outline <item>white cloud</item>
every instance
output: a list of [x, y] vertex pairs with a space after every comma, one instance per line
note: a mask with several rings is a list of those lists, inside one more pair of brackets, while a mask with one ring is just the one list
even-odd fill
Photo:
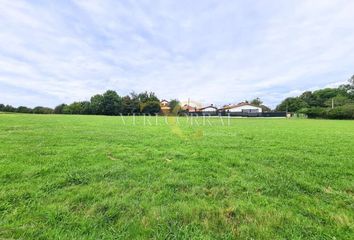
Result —
[[108, 89], [115, 89], [121, 94], [145, 90], [154, 91], [162, 98], [191, 98], [208, 103], [226, 103], [259, 97], [273, 107], [284, 98], [302, 90], [319, 88], [340, 82], [352, 75], [354, 62], [353, 1], [316, 1], [255, 1], [251, 3], [238, 1], [145, 1], [74, 1], [70, 3], [50, 2], [39, 4], [23, 1], [0, 1], [0, 43], [3, 47], [0, 51], [0, 102], [18, 105], [43, 105], [87, 99], [92, 95]]

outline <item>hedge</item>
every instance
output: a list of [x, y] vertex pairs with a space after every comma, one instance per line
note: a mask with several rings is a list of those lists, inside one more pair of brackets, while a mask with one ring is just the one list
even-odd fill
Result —
[[332, 109], [333, 108], [325, 108], [315, 107], [303, 109], [300, 110], [299, 113], [303, 113], [307, 115], [309, 119], [310, 118], [314, 118], [335, 119], [354, 119], [354, 104], [346, 104], [348, 105], [339, 106]]

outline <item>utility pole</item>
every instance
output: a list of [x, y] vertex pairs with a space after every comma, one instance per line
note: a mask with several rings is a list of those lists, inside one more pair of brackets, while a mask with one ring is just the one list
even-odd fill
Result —
[[288, 119], [288, 104], [287, 102], [286, 109], [286, 119]]
[[332, 98], [332, 110], [334, 107], [334, 98]]

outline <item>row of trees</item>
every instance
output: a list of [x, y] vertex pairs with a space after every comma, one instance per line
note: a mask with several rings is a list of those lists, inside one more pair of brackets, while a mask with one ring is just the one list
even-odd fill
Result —
[[[109, 90], [102, 94], [97, 94], [91, 97], [90, 101], [79, 101], [68, 104], [60, 104], [53, 109], [51, 108], [39, 106], [32, 109], [24, 106], [16, 108], [10, 105], [6, 105], [0, 104], [0, 111], [5, 112], [31, 113], [44, 114], [80, 114], [87, 115], [91, 114], [96, 115], [117, 115], [124, 114], [122, 115], [145, 114], [155, 114], [160, 112], [160, 101], [156, 95], [152, 92], [132, 93], [126, 96], [121, 97], [114, 90]], [[180, 102], [176, 99], [171, 99], [169, 103], [171, 114], [178, 114], [181, 110]], [[259, 106], [263, 108], [263, 111], [270, 111], [270, 109], [264, 105], [262, 101], [258, 98], [249, 101], [251, 104]]]
[[348, 80], [348, 84], [341, 85], [337, 88], [327, 88], [318, 90], [313, 92], [309, 91], [304, 92], [300, 96], [287, 98], [283, 101], [277, 106], [276, 110], [281, 111], [295, 112], [307, 114], [310, 117], [317, 118], [315, 117], [324, 118], [334, 118], [343, 119], [354, 118], [354, 75]]
[[18, 108], [12, 107], [14, 106], [8, 105], [0, 104], [0, 112], [10, 112], [27, 113], [45, 114], [50, 114], [54, 113], [54, 110], [51, 108], [46, 107], [38, 106], [32, 109], [24, 106], [19, 106]]
[[[121, 114], [125, 115], [140, 114], [155, 114], [160, 112], [160, 101], [156, 95], [152, 92], [132, 93], [126, 96], [119, 96], [114, 90], [109, 90], [104, 93], [95, 95], [91, 97], [90, 101], [74, 102], [70, 104], [60, 104], [53, 109], [39, 106], [32, 109], [24, 106], [16, 108], [10, 105], [6, 105], [0, 104], [0, 111], [7, 112], [32, 113], [45, 114], [84, 114], [107, 115], [117, 115]], [[348, 80], [348, 84], [341, 85], [337, 88], [327, 88], [319, 90], [313, 92], [309, 91], [303, 92], [300, 96], [287, 98], [276, 107], [276, 111], [282, 111], [302, 113], [314, 118], [318, 117], [323, 118], [337, 118], [342, 119], [347, 118], [354, 119], [354, 75]], [[169, 102], [172, 113], [177, 113], [180, 108], [180, 104], [178, 100], [174, 99]], [[264, 112], [271, 111], [268, 107], [264, 106], [259, 98], [248, 101], [252, 104], [262, 107]]]
[[[91, 97], [90, 101], [74, 102], [70, 104], [60, 104], [53, 109], [39, 106], [32, 109], [27, 107], [21, 106], [17, 108], [7, 105], [0, 104], [0, 111], [9, 112], [29, 113], [50, 114], [84, 114], [107, 115], [117, 115], [121, 114], [125, 115], [140, 114], [155, 114], [160, 112], [160, 101], [156, 95], [152, 92], [143, 92], [138, 94], [133, 92], [129, 95], [121, 97], [114, 90], [109, 90], [104, 93], [95, 95]], [[170, 102], [172, 110], [179, 104], [178, 100], [171, 100]]]
[[146, 114], [154, 114], [160, 112], [160, 101], [153, 92], [148, 93], [144, 92], [139, 94], [133, 93], [129, 95], [123, 97], [119, 96], [116, 92], [112, 90], [108, 90], [103, 94], [98, 94], [91, 97], [90, 101], [74, 102], [69, 105], [63, 104], [59, 105], [54, 109], [54, 113], [59, 114], [84, 114], [107, 115], [115, 115], [124, 114], [124, 115], [145, 113]]

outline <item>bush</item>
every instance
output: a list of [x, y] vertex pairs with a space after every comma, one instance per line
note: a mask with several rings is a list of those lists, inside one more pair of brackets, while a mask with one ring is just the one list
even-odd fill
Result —
[[54, 110], [50, 108], [46, 107], [38, 106], [33, 109], [33, 113], [40, 114], [53, 114], [54, 112]]
[[61, 104], [55, 107], [54, 112], [56, 114], [63, 114], [63, 111], [64, 107], [68, 106], [67, 105], [63, 103], [64, 104]]
[[303, 108], [309, 107], [308, 106], [308, 105], [305, 101], [298, 97], [289, 97], [291, 98], [286, 98], [283, 102], [276, 107], [277, 112], [278, 111], [282, 111], [295, 112]]
[[30, 108], [24, 106], [20, 106], [17, 108], [17, 112], [20, 113], [32, 113], [33, 110]]
[[145, 114], [156, 114], [160, 112], [160, 103], [157, 101], [149, 101], [145, 103], [142, 103], [141, 106], [141, 112]]
[[69, 110], [66, 108], [65, 109], [66, 112], [72, 114], [81, 114], [83, 110], [82, 107], [81, 103], [79, 102], [74, 102], [72, 103], [68, 106]]
[[317, 107], [314, 107], [310, 108], [300, 109], [302, 110], [298, 112], [301, 113], [307, 114], [308, 118], [326, 118], [327, 114], [327, 112], [326, 108]]
[[354, 119], [354, 104], [347, 104], [347, 105], [336, 107], [332, 109], [327, 108], [323, 108], [317, 107], [301, 109], [298, 113], [303, 113], [307, 115], [310, 118], [315, 118], [336, 119]]
[[342, 106], [338, 107], [333, 108], [335, 109], [329, 109], [327, 117], [330, 119], [354, 119], [354, 104], [350, 104]]
[[17, 109], [14, 107], [10, 105], [6, 105], [6, 107], [5, 105], [2, 111], [7, 112], [16, 112]]
[[[0, 111], [7, 112], [30, 112], [38, 114], [86, 114], [107, 115], [111, 115], [113, 116], [122, 114], [126, 115], [135, 114], [155, 114], [160, 112], [160, 101], [153, 92], [144, 92], [139, 94], [133, 93], [122, 98], [114, 90], [108, 90], [103, 94], [97, 94], [91, 97], [90, 101], [86, 101], [74, 102], [70, 104], [60, 104], [53, 109], [45, 107], [39, 106], [33, 109], [22, 106], [17, 109], [9, 105], [0, 104]], [[177, 105], [178, 100], [174, 100]]]

